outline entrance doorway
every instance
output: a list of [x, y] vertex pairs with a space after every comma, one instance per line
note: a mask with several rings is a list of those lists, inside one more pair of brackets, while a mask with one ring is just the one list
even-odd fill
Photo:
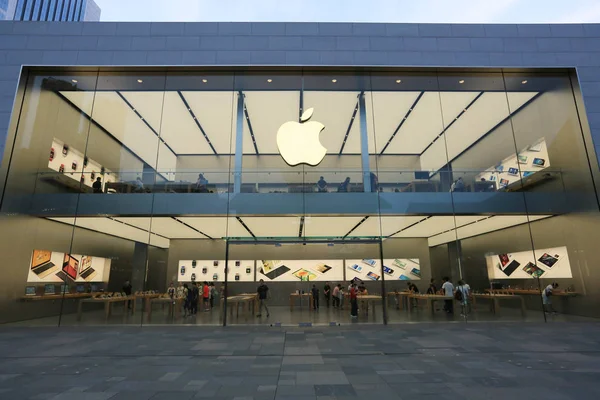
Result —
[[[228, 270], [224, 287], [224, 296], [227, 300], [224, 304], [222, 315], [222, 325], [263, 324], [281, 326], [339, 325], [353, 323], [387, 323], [385, 303], [385, 280], [382, 267], [381, 252], [381, 242], [376, 240], [346, 241], [324, 240], [320, 241], [228, 240], [226, 254]], [[358, 301], [359, 312], [355, 318], [351, 316], [351, 304], [348, 288], [352, 281], [363, 294]]]

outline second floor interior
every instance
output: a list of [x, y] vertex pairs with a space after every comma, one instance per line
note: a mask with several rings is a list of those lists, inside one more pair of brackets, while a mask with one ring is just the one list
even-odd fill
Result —
[[594, 208], [594, 196], [581, 196], [594, 192], [588, 151], [582, 129], [574, 71], [406, 70], [351, 71], [347, 70], [154, 70], [132, 68], [123, 70], [24, 70], [12, 124], [14, 134], [7, 143], [4, 159], [6, 178], [2, 211], [60, 218], [106, 215], [153, 216], [322, 215], [347, 214], [360, 218], [369, 215], [508, 215], [523, 214], [552, 215]]

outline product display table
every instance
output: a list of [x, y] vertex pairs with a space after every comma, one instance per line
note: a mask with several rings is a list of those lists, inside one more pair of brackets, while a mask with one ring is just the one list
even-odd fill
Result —
[[310, 293], [298, 294], [300, 293], [291, 293], [290, 296], [290, 311], [294, 311], [293, 310], [295, 304], [296, 298], [300, 299], [300, 307], [302, 308], [303, 303], [303, 299], [304, 297], [308, 298], [306, 303], [309, 307], [309, 311], [313, 309], [314, 306], [312, 294]]
[[357, 299], [359, 307], [359, 310], [363, 310], [368, 316], [369, 308], [370, 304], [374, 316], [376, 308], [376, 303], [382, 301], [382, 295], [357, 295]]
[[93, 297], [97, 293], [67, 293], [65, 294], [42, 295], [28, 296], [23, 296], [20, 300], [27, 301], [38, 301], [51, 300], [72, 299], [77, 299], [88, 298]]
[[478, 299], [479, 300], [491, 300], [492, 313], [499, 314], [500, 310], [500, 300], [509, 301], [519, 300], [520, 302], [522, 316], [526, 316], [526, 311], [525, 302], [523, 296], [519, 295], [503, 294], [471, 294], [470, 298], [472, 301], [474, 309], [476, 309]]
[[103, 298], [99, 297], [88, 298], [80, 300], [79, 302], [77, 314], [77, 320], [80, 321], [82, 316], [83, 303], [96, 304], [104, 304], [105, 314], [105, 318], [107, 321], [111, 313], [112, 304], [120, 302], [124, 302], [126, 305], [129, 300], [133, 303], [131, 309], [131, 313], [133, 316], [135, 309], [135, 301], [136, 297], [132, 295], [133, 296], [107, 297]]
[[146, 293], [148, 294], [134, 294], [133, 296], [135, 297], [136, 301], [134, 301], [134, 308], [137, 302], [137, 299], [142, 299], [143, 303], [143, 311], [148, 312], [150, 311], [151, 305], [150, 301], [153, 299], [161, 297], [163, 295], [156, 293], [151, 293], [153, 294]]
[[[235, 307], [236, 317], [240, 316], [239, 315], [240, 304], [242, 306], [242, 312], [246, 309], [245, 305], [247, 305], [247, 311], [252, 315], [254, 314], [253, 311], [256, 308], [257, 298], [256, 294], [250, 294], [246, 295], [239, 295], [231, 296], [227, 297], [227, 306], [229, 309], [230, 316], [233, 317], [233, 312]], [[220, 316], [223, 317], [224, 303], [225, 298], [221, 298], [220, 307]]]
[[147, 317], [149, 322], [152, 315], [153, 304], [157, 304], [168, 305], [169, 307], [169, 315], [174, 317], [176, 313], [180, 313], [183, 307], [184, 299], [180, 298], [171, 299], [170, 297], [156, 297], [152, 298], [146, 299], [149, 303], [149, 307], [147, 310]]
[[[496, 294], [500, 294], [529, 295], [533, 295], [542, 296], [541, 291], [536, 289], [486, 289], [485, 292], [490, 293]], [[554, 290], [552, 296], [565, 297], [575, 297], [581, 294], [576, 292], [572, 292], [558, 291]]]
[[239, 296], [249, 296], [254, 298], [250, 301], [252, 306], [253, 306], [253, 311], [254, 313], [258, 313], [259, 302], [259, 298], [258, 293], [240, 293]]
[[398, 309], [403, 309], [406, 303], [408, 309], [408, 297], [414, 293], [407, 291], [402, 291], [400, 292], [389, 292], [387, 293], [388, 305], [389, 303], [389, 299], [391, 298], [395, 298], [396, 303], [398, 307]]
[[[410, 299], [415, 299], [418, 307], [418, 300], [426, 300], [426, 307], [433, 316], [434, 312], [434, 303], [437, 301], [454, 300], [453, 296], [436, 295], [418, 294], [411, 294], [407, 297]], [[411, 313], [412, 307], [408, 307], [408, 311]]]

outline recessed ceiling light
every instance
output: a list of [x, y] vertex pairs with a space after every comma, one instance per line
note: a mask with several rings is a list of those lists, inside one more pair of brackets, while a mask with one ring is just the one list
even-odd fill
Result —
[[137, 82], [139, 83], [143, 83], [143, 80], [142, 79], [138, 79]]
[[336, 83], [337, 81], [337, 79], [332, 79], [332, 83]]
[[459, 84], [464, 84], [465, 80], [461, 79], [460, 81], [459, 79]]
[[267, 82], [270, 83], [272, 82], [272, 79], [267, 79]]
[[520, 83], [525, 84], [529, 81], [525, 80], [524, 80]]
[[203, 83], [207, 83], [208, 82], [207, 79], [202, 79], [202, 80]]
[[78, 83], [78, 80], [74, 79], [72, 79], [73, 84], [74, 83]]
[[396, 79], [396, 83], [398, 84], [402, 82], [399, 78], [397, 81]]

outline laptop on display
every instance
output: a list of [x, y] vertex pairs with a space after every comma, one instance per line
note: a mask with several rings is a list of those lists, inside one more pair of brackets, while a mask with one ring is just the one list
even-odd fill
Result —
[[31, 265], [31, 270], [41, 279], [45, 278], [59, 269], [60, 268], [51, 262], [51, 258], [52, 252], [44, 250], [34, 250], [33, 253]]
[[92, 261], [92, 257], [90, 256], [83, 256], [81, 260], [81, 262], [79, 276], [83, 279], [88, 282], [92, 280], [97, 274], [97, 272], [91, 267]]

